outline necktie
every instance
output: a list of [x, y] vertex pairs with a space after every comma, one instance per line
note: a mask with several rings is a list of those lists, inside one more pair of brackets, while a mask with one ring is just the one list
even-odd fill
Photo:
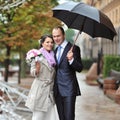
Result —
[[63, 47], [59, 46], [58, 45], [57, 56], [57, 60], [58, 64], [59, 64], [61, 56], [61, 48]]

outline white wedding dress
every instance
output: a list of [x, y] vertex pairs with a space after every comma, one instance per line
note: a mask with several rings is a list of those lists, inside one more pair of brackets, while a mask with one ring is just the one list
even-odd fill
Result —
[[56, 105], [52, 105], [52, 103], [49, 107], [48, 111], [46, 112], [34, 111], [33, 114], [32, 120], [59, 120], [59, 118], [57, 110]]

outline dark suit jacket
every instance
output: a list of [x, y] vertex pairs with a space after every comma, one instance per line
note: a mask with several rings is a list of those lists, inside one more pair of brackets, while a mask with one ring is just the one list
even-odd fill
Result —
[[[80, 48], [78, 46], [74, 46], [73, 50], [74, 56], [74, 60], [72, 64], [70, 66], [68, 61], [66, 57], [66, 56], [68, 52], [72, 46], [72, 45], [69, 41], [65, 48], [61, 57], [60, 62], [60, 63], [56, 65], [56, 74], [54, 88], [55, 98], [58, 93], [59, 90], [60, 95], [63, 96], [74, 96], [81, 95], [79, 87], [76, 76], [76, 71], [81, 72], [81, 71], [83, 68], [82, 61], [81, 63]], [[55, 51], [55, 55], [56, 57], [57, 48]]]

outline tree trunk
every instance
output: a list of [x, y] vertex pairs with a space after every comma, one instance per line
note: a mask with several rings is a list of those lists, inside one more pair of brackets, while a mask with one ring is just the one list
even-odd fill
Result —
[[26, 77], [26, 66], [25, 59], [25, 55], [21, 53], [21, 58], [20, 56], [21, 62], [21, 76], [22, 78]]
[[18, 78], [18, 84], [22, 83], [21, 82], [21, 58], [18, 62], [19, 67]]
[[5, 82], [8, 82], [9, 70], [9, 65], [10, 61], [9, 56], [10, 58], [10, 53], [11, 47], [7, 45], [6, 46], [6, 50], [7, 48], [6, 54], [7, 58], [5, 60], [5, 74], [4, 78]]

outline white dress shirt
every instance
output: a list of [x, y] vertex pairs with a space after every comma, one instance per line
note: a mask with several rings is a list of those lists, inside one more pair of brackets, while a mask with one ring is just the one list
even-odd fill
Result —
[[[59, 46], [61, 46], [61, 50], [60, 57], [60, 59], [62, 55], [65, 48], [68, 43], [67, 39], [66, 41], [65, 39], [64, 42]], [[74, 58], [71, 60], [69, 60], [69, 63], [72, 64], [72, 63], [74, 59]], [[58, 52], [57, 50], [56, 57], [57, 59], [58, 57]], [[57, 45], [57, 47], [58, 47], [58, 46]]]

